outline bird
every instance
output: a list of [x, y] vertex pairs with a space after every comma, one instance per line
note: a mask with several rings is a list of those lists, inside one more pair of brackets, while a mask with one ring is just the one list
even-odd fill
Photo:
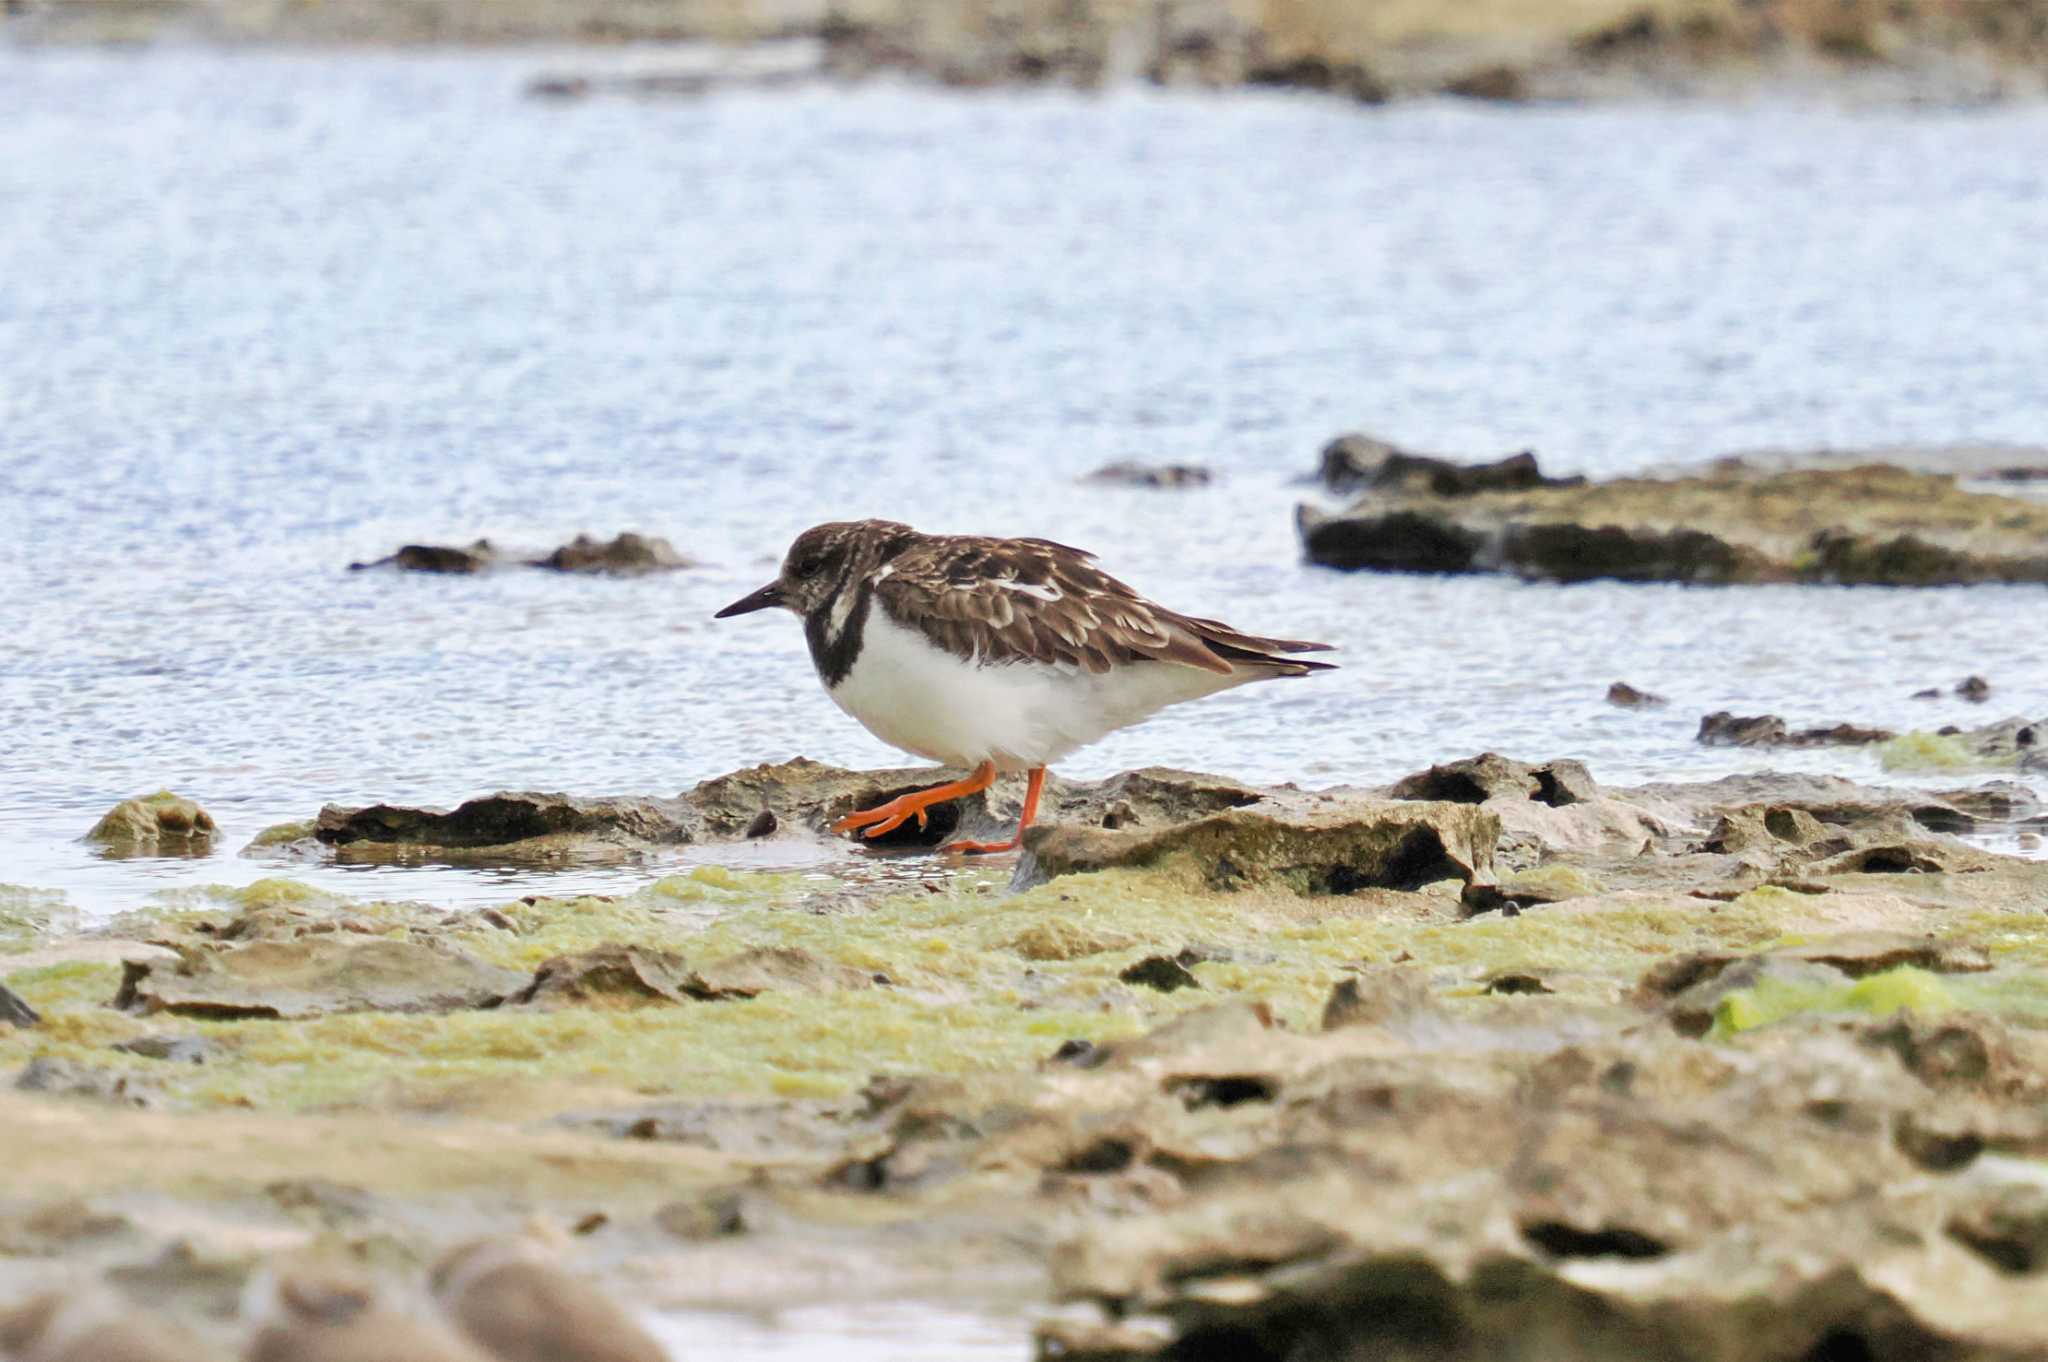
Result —
[[1116, 730], [1138, 723], [1161, 709], [1255, 681], [1333, 669], [1292, 655], [1329, 649], [1330, 644], [1247, 635], [1220, 621], [1184, 615], [1156, 604], [1096, 566], [1094, 554], [1047, 539], [925, 534], [896, 521], [869, 519], [818, 524], [795, 538], [775, 580], [715, 613], [719, 620], [777, 607], [797, 613], [815, 669], [830, 698], [884, 743], [971, 774], [849, 814], [831, 825], [836, 833], [879, 837], [915, 816], [921, 829], [932, 806], [985, 791], [999, 774], [1029, 773], [1017, 833], [1002, 842], [957, 841], [944, 849], [968, 855], [1015, 851], [1036, 814], [1048, 766]]

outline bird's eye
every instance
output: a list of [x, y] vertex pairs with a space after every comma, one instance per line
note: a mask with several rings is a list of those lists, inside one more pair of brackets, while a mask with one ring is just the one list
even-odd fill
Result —
[[795, 574], [800, 578], [808, 578], [817, 575], [824, 567], [824, 557], [819, 554], [810, 554], [799, 560], [794, 567]]

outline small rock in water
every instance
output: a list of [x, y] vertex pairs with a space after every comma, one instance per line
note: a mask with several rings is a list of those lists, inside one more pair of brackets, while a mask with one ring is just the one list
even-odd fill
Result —
[[633, 575], [691, 567], [693, 562], [677, 552], [666, 538], [625, 532], [608, 541], [601, 541], [583, 533], [542, 559], [532, 560], [530, 565], [558, 571], [616, 575]]
[[487, 539], [479, 539], [467, 547], [415, 544], [406, 545], [387, 557], [371, 561], [350, 563], [350, 571], [359, 571], [381, 568], [441, 574], [469, 574], [482, 571], [494, 565], [498, 557], [497, 549]]
[[1212, 482], [1213, 474], [1209, 469], [1197, 465], [1179, 464], [1152, 465], [1126, 461], [1109, 464], [1090, 472], [1080, 480], [1086, 483], [1151, 488], [1171, 488], [1205, 486]]
[[1606, 699], [1609, 704], [1624, 708], [1655, 708], [1665, 706], [1668, 702], [1663, 696], [1640, 690], [1623, 681], [1616, 681], [1608, 688]]
[[1983, 676], [1972, 675], [1957, 684], [1954, 693], [1961, 698], [1971, 703], [1985, 703], [1990, 697], [1993, 690], [1990, 684]]
[[218, 828], [212, 816], [194, 801], [164, 789], [152, 795], [124, 800], [103, 816], [87, 834], [85, 840], [101, 845], [111, 854], [203, 855], [210, 851]]
[[1725, 710], [1702, 716], [1695, 741], [1707, 746], [1808, 747], [1867, 745], [1888, 741], [1897, 736], [1893, 731], [1843, 723], [1828, 727], [1789, 731], [1783, 718], [1773, 715], [1737, 716]]
[[1938, 687], [1928, 687], [1913, 693], [1910, 698], [1917, 700], [1937, 700], [1941, 698], [1943, 693]]

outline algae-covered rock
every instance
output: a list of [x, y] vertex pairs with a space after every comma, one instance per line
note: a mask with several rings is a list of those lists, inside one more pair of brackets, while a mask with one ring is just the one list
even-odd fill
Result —
[[1270, 811], [1256, 807], [1235, 809], [1159, 828], [1104, 828], [1060, 824], [1030, 828], [1013, 885], [1020, 888], [1064, 875], [1122, 867], [1169, 870], [1186, 883], [1225, 892], [1256, 887], [1281, 889], [1304, 895], [1342, 895], [1369, 888], [1411, 890], [1447, 879], [1469, 884], [1490, 878], [1499, 818], [1467, 804], [1357, 800]]
[[120, 802], [98, 821], [84, 839], [102, 846], [111, 854], [168, 855], [203, 855], [210, 851], [218, 829], [212, 816], [194, 801], [166, 790]]
[[461, 949], [436, 942], [381, 938], [353, 939], [337, 936], [311, 936], [282, 941], [260, 941], [224, 949], [183, 948], [175, 962], [128, 961], [113, 1007], [146, 1015], [161, 1012], [205, 1018], [300, 1018], [359, 1011], [438, 1012], [489, 1005], [526, 984], [523, 975], [484, 963]]
[[2048, 507], [2036, 501], [1961, 488], [1953, 477], [1878, 464], [1770, 470], [1725, 460], [1695, 474], [1667, 479], [1633, 478], [1581, 485], [1535, 485], [1449, 493], [1408, 481], [1377, 485], [1349, 510], [1333, 514], [1305, 504], [1298, 510], [1298, 526], [1309, 561], [1337, 568], [1432, 572], [1502, 572], [1542, 580], [1674, 581], [1708, 584], [1784, 581], [1918, 585], [2048, 581]]
[[133, 1107], [146, 1107], [156, 1104], [160, 1095], [152, 1084], [126, 1072], [51, 1056], [38, 1056], [15, 1077], [14, 1086], [19, 1091], [87, 1098]]
[[667, 539], [628, 531], [608, 540], [599, 540], [583, 533], [543, 557], [532, 561], [530, 565], [557, 571], [617, 576], [635, 576], [655, 572], [672, 571], [695, 565], [691, 560], [677, 552]]
[[689, 996], [710, 1000], [747, 999], [766, 993], [795, 993], [814, 994], [869, 987], [874, 977], [855, 968], [822, 959], [798, 947], [763, 947], [748, 950], [692, 971], [684, 987]]

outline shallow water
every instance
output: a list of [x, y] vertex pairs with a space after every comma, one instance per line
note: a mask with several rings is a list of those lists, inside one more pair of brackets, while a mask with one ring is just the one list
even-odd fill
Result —
[[[761, 759], [896, 762], [820, 694], [788, 617], [710, 623], [710, 611], [765, 579], [789, 537], [813, 521], [874, 513], [945, 529], [1040, 533], [1098, 549], [1109, 568], [1176, 607], [1341, 645], [1344, 671], [1186, 706], [1075, 758], [1075, 776], [1155, 762], [1312, 783], [1373, 782], [1480, 749], [1585, 759], [1604, 781], [1709, 776], [1758, 762], [1691, 742], [1698, 714], [1719, 708], [1912, 727], [2048, 710], [2040, 590], [1688, 589], [1340, 575], [1300, 565], [1290, 515], [1321, 442], [1347, 427], [1471, 455], [1535, 446], [1554, 468], [1609, 474], [1745, 448], [2043, 438], [2048, 429], [2045, 111], [1853, 113], [1779, 107], [1505, 110], [1432, 102], [1369, 112], [1309, 97], [946, 95], [890, 88], [555, 105], [518, 97], [539, 56], [0, 53], [10, 118], [0, 197], [0, 619], [0, 881], [58, 888], [95, 915], [169, 888], [276, 872], [231, 853], [261, 827], [339, 801], [448, 802], [501, 787], [665, 793]], [[634, 582], [517, 571], [453, 580], [344, 570], [411, 540], [551, 544], [630, 527], [668, 535], [703, 568]], [[74, 840], [115, 799], [163, 785], [197, 797], [225, 824], [228, 852], [200, 861], [102, 860]], [[357, 893], [455, 902], [646, 880], [660, 865], [545, 874], [292, 868]], [[1216, 487], [1175, 493], [1078, 488], [1074, 477], [1112, 459], [1201, 461], [1220, 470]], [[1973, 671], [1999, 687], [1988, 707], [1906, 698]], [[1668, 711], [1624, 714], [1601, 702], [1617, 677], [1672, 697]], [[1875, 777], [1868, 752], [1773, 757], [1774, 762]]]

